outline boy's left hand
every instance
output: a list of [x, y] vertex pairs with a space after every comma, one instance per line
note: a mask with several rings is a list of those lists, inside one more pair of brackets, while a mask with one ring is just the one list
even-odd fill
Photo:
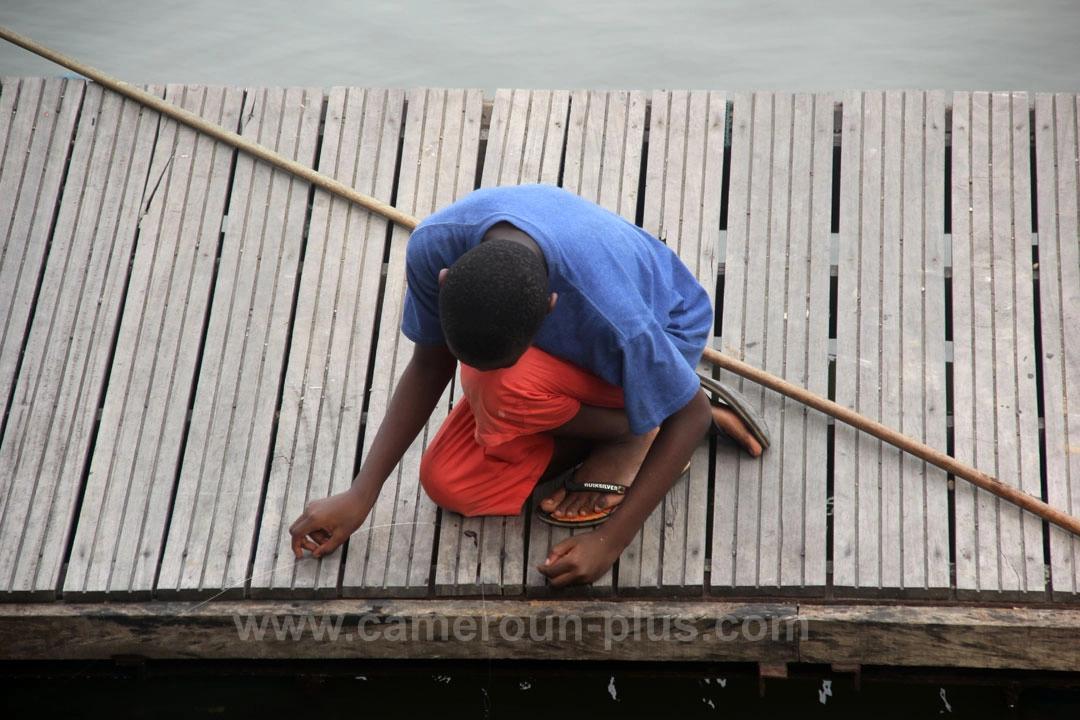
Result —
[[573, 584], [587, 584], [596, 580], [612, 567], [624, 548], [610, 539], [602, 531], [598, 530], [571, 537], [552, 547], [544, 563], [536, 568], [546, 576], [553, 587], [561, 587]]

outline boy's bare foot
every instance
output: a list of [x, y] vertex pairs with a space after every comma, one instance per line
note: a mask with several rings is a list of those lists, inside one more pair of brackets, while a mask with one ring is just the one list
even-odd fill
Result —
[[[630, 436], [596, 445], [587, 458], [575, 472], [574, 478], [577, 483], [595, 482], [631, 485], [637, 472], [657, 433], [657, 429], [644, 436]], [[574, 519], [602, 512], [620, 503], [624, 496], [613, 493], [589, 492], [584, 491], [570, 492], [560, 485], [551, 495], [541, 501], [540, 508], [558, 519]], [[756, 458], [762, 454], [763, 448], [738, 415], [726, 407], [713, 404], [712, 408], [713, 418], [721, 432], [745, 449], [748, 454]]]
[[721, 431], [741, 446], [753, 457], [759, 457], [764, 450], [761, 445], [738, 416], [726, 407], [713, 405], [712, 410], [714, 420]]

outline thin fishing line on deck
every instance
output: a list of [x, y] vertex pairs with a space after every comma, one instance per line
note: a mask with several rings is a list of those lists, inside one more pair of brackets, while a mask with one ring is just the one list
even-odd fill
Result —
[[[252, 580], [284, 570], [288, 570], [308, 561], [318, 560], [318, 558], [304, 557], [252, 575], [223, 589], [209, 598], [200, 602], [192, 607], [180, 611], [170, 616], [169, 620], [194, 612], [200, 608], [207, 605], [228, 592], [244, 586]], [[428, 521], [417, 521], [413, 522], [397, 522], [358, 528], [350, 537], [354, 537], [361, 532], [403, 526], [435, 525], [436, 523]], [[155, 629], [163, 626], [168, 620], [162, 622], [162, 624], [156, 625]]]

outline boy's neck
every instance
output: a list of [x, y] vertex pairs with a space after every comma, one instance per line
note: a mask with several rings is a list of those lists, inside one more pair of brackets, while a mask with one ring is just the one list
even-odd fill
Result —
[[523, 231], [508, 222], [503, 221], [496, 224], [487, 231], [482, 239], [484, 241], [498, 239], [511, 241], [526, 247], [536, 254], [544, 263], [545, 271], [547, 268], [546, 259], [540, 247], [533, 238]]

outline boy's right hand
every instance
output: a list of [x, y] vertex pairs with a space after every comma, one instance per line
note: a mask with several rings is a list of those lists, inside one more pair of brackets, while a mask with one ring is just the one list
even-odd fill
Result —
[[315, 558], [320, 558], [334, 551], [361, 526], [375, 505], [383, 485], [430, 417], [433, 409], [453, 377], [458, 362], [445, 345], [414, 345], [413, 355], [401, 376], [370, 449], [366, 450], [364, 463], [347, 492], [310, 502], [290, 528], [292, 549], [297, 559], [302, 559], [304, 549], [310, 550]]
[[311, 501], [301, 515], [292, 525], [289, 530], [292, 537], [291, 545], [297, 560], [302, 558], [304, 549], [311, 551], [314, 558], [320, 558], [336, 550], [363, 523], [371, 509], [371, 504], [367, 504], [353, 492], [347, 491], [341, 494]]

